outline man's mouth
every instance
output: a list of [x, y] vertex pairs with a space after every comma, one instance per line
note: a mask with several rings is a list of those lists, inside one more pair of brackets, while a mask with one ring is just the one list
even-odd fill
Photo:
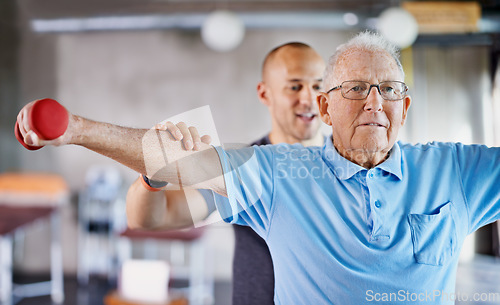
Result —
[[358, 126], [366, 126], [381, 127], [385, 128], [385, 126], [379, 123], [374, 122], [370, 122], [368, 123], [361, 124]]
[[311, 122], [317, 115], [313, 113], [307, 112], [309, 113], [304, 113], [296, 114], [297, 117], [302, 120], [306, 122]]

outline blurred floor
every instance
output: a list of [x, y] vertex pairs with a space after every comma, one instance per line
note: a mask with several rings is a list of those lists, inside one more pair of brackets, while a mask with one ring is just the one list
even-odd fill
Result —
[[[474, 259], [469, 262], [460, 262], [457, 273], [456, 296], [455, 295], [456, 304], [465, 305], [480, 304], [485, 305], [496, 304], [500, 304], [500, 259], [490, 256], [476, 255]], [[65, 300], [64, 305], [103, 305], [103, 297], [110, 291], [114, 290], [117, 285], [108, 283], [108, 281], [104, 279], [93, 277], [88, 286], [83, 288], [78, 286], [75, 278], [66, 277], [65, 280]], [[232, 292], [231, 283], [215, 281], [215, 305], [230, 305]], [[49, 296], [29, 298], [20, 301], [17, 305], [53, 305]], [[23, 283], [44, 280], [49, 277], [29, 277], [25, 276], [21, 277], [17, 276], [14, 280], [19, 283]], [[475, 300], [472, 298], [480, 298]]]
[[[89, 285], [85, 287], [81, 287], [77, 285], [76, 277], [65, 277], [64, 287], [65, 293], [65, 298], [64, 305], [103, 305], [103, 297], [109, 292], [117, 288], [115, 283], [110, 283], [105, 279], [97, 277], [92, 277], [90, 280]], [[215, 281], [215, 305], [230, 305], [232, 294], [231, 295], [232, 288], [231, 283], [227, 281]], [[26, 298], [17, 303], [17, 305], [55, 305], [51, 300], [50, 296], [42, 296], [40, 297]], [[17, 283], [27, 283], [39, 281], [48, 280], [49, 276], [15, 276], [13, 280]]]
[[457, 274], [456, 294], [456, 304], [465, 305], [479, 304], [484, 305], [500, 304], [500, 258], [491, 256], [481, 255], [476, 255], [474, 259], [469, 262], [460, 262]]

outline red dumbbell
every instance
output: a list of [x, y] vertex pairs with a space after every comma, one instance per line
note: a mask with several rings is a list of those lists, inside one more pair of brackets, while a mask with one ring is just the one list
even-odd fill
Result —
[[[64, 107], [55, 100], [46, 98], [48, 99], [42, 99], [35, 102], [28, 112], [28, 121], [33, 131], [38, 135], [40, 139], [47, 140], [53, 140], [63, 135], [67, 128], [69, 120], [68, 112]], [[29, 150], [38, 150], [44, 146], [31, 146], [24, 143], [24, 139], [19, 128], [18, 122], [16, 120], [15, 129], [15, 135], [17, 139], [23, 146]]]

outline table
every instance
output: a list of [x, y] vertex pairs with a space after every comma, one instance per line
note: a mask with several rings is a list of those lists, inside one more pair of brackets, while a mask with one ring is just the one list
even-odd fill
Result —
[[[64, 299], [61, 235], [60, 204], [67, 201], [67, 187], [60, 176], [49, 174], [25, 173], [2, 173], [0, 177], [0, 304], [5, 305], [12, 305], [24, 297], [30, 297], [50, 294], [53, 302], [62, 303]], [[50, 255], [51, 256], [50, 277], [49, 281], [26, 284], [14, 284], [12, 279], [13, 255], [13, 238], [15, 233], [21, 231], [34, 222], [43, 219], [49, 219], [51, 228]]]

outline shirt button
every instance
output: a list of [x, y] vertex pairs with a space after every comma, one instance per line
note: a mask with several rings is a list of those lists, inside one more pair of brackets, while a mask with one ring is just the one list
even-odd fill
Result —
[[369, 175], [369, 178], [373, 178], [374, 176], [373, 172], [372, 174], [371, 172]]
[[375, 207], [380, 208], [381, 206], [381, 202], [377, 200], [375, 202]]

